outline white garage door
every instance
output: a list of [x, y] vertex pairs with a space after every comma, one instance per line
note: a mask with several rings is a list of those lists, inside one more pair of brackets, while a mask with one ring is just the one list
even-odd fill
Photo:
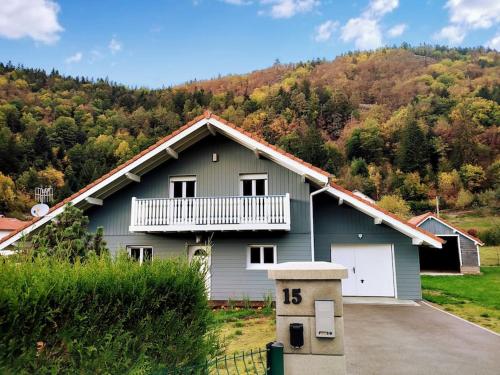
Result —
[[332, 262], [344, 265], [348, 270], [348, 278], [342, 281], [342, 290], [344, 296], [380, 296], [395, 297], [392, 244], [387, 245], [332, 245], [331, 250], [331, 256]]

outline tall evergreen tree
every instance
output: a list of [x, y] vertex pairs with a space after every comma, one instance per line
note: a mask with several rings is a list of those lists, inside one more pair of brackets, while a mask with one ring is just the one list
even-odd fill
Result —
[[429, 153], [430, 149], [428, 139], [414, 117], [410, 117], [402, 131], [401, 138], [397, 154], [397, 163], [401, 170], [408, 172], [423, 170], [425, 165], [429, 162], [430, 158]]
[[34, 155], [36, 164], [41, 168], [45, 168], [50, 160], [51, 150], [50, 142], [46, 132], [45, 127], [41, 127], [38, 131], [34, 139], [33, 145], [33, 149], [36, 155]]

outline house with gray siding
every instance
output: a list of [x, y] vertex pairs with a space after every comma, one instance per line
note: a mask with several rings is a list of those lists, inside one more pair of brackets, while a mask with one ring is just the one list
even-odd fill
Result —
[[431, 233], [403, 220], [332, 182], [329, 173], [313, 166], [212, 114], [208, 111], [52, 208], [46, 216], [36, 219], [0, 241], [0, 249], [5, 248], [18, 239], [57, 217], [69, 202], [85, 211], [93, 230], [100, 226], [104, 227], [105, 239], [112, 252], [126, 251], [133, 258], [142, 263], [173, 256], [186, 256], [189, 260], [200, 258], [207, 270], [207, 289], [212, 300], [244, 299], [261, 300], [274, 292], [274, 285], [267, 277], [267, 269], [278, 263], [298, 261], [331, 261], [344, 264], [349, 269], [349, 277], [343, 284], [343, 294], [355, 296], [382, 296], [406, 299], [421, 299], [419, 248], [441, 248], [444, 241]]
[[433, 213], [429, 212], [422, 215], [411, 218], [409, 222], [434, 234], [446, 241], [443, 245], [441, 249], [420, 248], [420, 263], [422, 272], [440, 272], [463, 273], [480, 273], [480, 259], [479, 246], [483, 246], [483, 242], [466, 231], [457, 227], [441, 218]]

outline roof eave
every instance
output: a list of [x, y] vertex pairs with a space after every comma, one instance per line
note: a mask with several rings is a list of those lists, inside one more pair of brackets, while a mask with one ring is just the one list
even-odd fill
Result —
[[349, 194], [335, 186], [330, 186], [327, 190], [329, 193], [341, 199], [372, 218], [377, 218], [382, 220], [382, 222], [409, 237], [415, 239], [422, 241], [422, 245], [426, 245], [437, 248], [442, 248], [443, 240], [420, 228], [414, 227], [399, 219], [383, 211], [378, 207], [356, 196]]

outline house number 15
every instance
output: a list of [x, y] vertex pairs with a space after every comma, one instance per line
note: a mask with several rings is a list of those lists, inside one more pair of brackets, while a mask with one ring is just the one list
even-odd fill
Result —
[[[301, 288], [296, 288], [298, 289], [292, 289], [292, 295], [291, 303], [296, 304], [300, 304], [302, 300], [301, 292]], [[284, 290], [283, 288], [284, 296], [284, 304], [290, 304], [290, 290], [289, 288], [285, 288]]]

